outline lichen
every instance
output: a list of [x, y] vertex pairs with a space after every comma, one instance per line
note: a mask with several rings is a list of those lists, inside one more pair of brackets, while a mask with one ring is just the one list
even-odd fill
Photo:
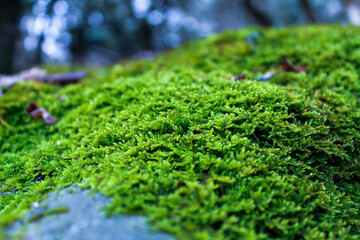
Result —
[[[78, 84], [61, 87], [28, 81], [11, 88], [0, 100], [0, 225], [2, 229], [21, 217], [29, 210], [32, 203], [45, 198], [47, 193], [72, 185], [78, 185], [104, 194], [112, 199], [107, 211], [109, 215], [120, 213], [147, 215], [156, 228], [171, 233], [179, 239], [358, 239], [360, 235], [359, 201], [360, 157], [360, 31], [357, 27], [323, 26], [300, 26], [281, 29], [252, 28], [238, 31], [230, 31], [186, 44], [175, 50], [161, 54], [155, 61], [139, 60], [115, 65], [105, 69], [92, 70], [88, 77]], [[49, 126], [26, 115], [24, 108], [29, 101], [36, 102], [58, 119], [57, 125]], [[296, 64], [307, 64], [308, 73], [284, 72], [280, 66], [283, 55]], [[257, 82], [256, 78], [268, 72], [277, 73], [268, 82]], [[237, 74], [246, 74], [246, 79], [239, 81], [232, 80]]]

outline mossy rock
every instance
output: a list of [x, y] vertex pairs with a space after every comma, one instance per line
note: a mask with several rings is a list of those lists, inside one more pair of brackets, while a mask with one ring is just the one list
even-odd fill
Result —
[[[140, 60], [91, 71], [88, 77], [78, 84], [61, 87], [33, 82], [22, 83], [10, 89], [0, 100], [0, 225], [3, 229], [26, 213], [33, 202], [43, 199], [47, 193], [72, 185], [78, 185], [104, 194], [112, 199], [107, 214], [132, 213], [148, 215], [156, 228], [171, 233], [179, 239], [359, 239], [360, 137], [360, 29], [356, 27], [326, 26], [302, 26], [282, 29], [268, 29], [254, 28], [237, 31], [231, 31], [186, 44], [175, 50], [163, 54], [152, 61]], [[58, 120], [57, 125], [49, 126], [26, 115], [24, 108], [29, 101], [36, 102], [54, 115]], [[281, 69], [281, 60], [284, 55], [297, 65], [307, 64], [308, 73], [286, 72]], [[256, 78], [268, 72], [277, 73], [270, 81], [258, 82]], [[234, 76], [245, 73], [246, 79], [234, 82]]]

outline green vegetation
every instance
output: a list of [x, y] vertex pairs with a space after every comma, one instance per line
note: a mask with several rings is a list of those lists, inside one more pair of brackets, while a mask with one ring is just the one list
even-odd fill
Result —
[[[355, 27], [325, 26], [304, 26], [285, 29], [250, 29], [228, 32], [187, 44], [173, 51], [165, 53], [154, 61], [141, 60], [94, 71], [80, 83], [63, 87], [32, 82], [17, 85], [0, 98], [0, 226], [6, 226], [26, 213], [33, 202], [43, 199], [48, 193], [74, 184], [100, 192], [113, 199], [108, 208], [109, 215], [119, 213], [145, 214], [157, 228], [171, 233], [179, 239], [358, 239], [360, 235], [360, 191], [360, 29]], [[25, 113], [24, 108], [29, 101], [35, 101], [58, 119], [57, 125], [49, 126], [39, 120], [34, 120]], [[308, 73], [286, 72], [281, 69], [281, 60], [284, 55], [297, 65], [307, 64]], [[277, 73], [270, 81], [259, 82], [255, 79], [269, 71]], [[239, 74], [246, 74], [246, 80], [234, 81], [233, 77]]]
[[33, 216], [28, 219], [28, 222], [33, 222], [37, 221], [42, 218], [46, 216], [48, 216], [58, 214], [66, 213], [68, 212], [68, 208], [66, 207], [60, 207], [52, 209], [51, 209], [45, 212], [42, 212], [37, 214]]

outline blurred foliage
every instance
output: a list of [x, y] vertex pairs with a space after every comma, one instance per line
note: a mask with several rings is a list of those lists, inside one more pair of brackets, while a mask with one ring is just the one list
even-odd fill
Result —
[[2, 64], [0, 70], [3, 73], [50, 61], [102, 65], [114, 62], [132, 56], [152, 58], [155, 53], [170, 48], [190, 39], [201, 37], [230, 28], [237, 28], [257, 24], [269, 26], [277, 26], [315, 22], [360, 23], [359, 0], [243, 0], [239, 1], [231, 0], [131, 0], [79, 0], [75, 1], [63, 0], [23, 0], [7, 1], [3, 0], [0, 17], [0, 60]]

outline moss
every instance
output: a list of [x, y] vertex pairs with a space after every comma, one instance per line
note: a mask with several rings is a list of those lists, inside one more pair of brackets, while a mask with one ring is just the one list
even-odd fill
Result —
[[[79, 84], [59, 87], [30, 82], [17, 85], [0, 98], [0, 226], [5, 227], [27, 212], [33, 202], [43, 199], [47, 193], [75, 184], [101, 192], [112, 199], [107, 214], [126, 213], [139, 213], [148, 216], [157, 229], [169, 232], [181, 239], [359, 239], [360, 119], [360, 54], [360, 30], [355, 27], [325, 26], [302, 26], [289, 29], [250, 29], [227, 32], [187, 44], [173, 51], [165, 53], [152, 62], [142, 60], [114, 66], [104, 70], [93, 70], [87, 78]], [[28, 117], [23, 109], [29, 101], [36, 101], [59, 119], [57, 125], [49, 126]], [[307, 63], [309, 73], [287, 73], [280, 69], [281, 58], [285, 56], [298, 65]], [[269, 71], [278, 73], [269, 81], [261, 82], [253, 80]], [[231, 79], [238, 74], [246, 74], [247, 79], [235, 82]]]
[[69, 211], [67, 207], [58, 207], [56, 208], [50, 209], [45, 212], [41, 212], [31, 217], [26, 221], [29, 222], [35, 222], [41, 220], [43, 218], [48, 216], [61, 214], [66, 213]]

